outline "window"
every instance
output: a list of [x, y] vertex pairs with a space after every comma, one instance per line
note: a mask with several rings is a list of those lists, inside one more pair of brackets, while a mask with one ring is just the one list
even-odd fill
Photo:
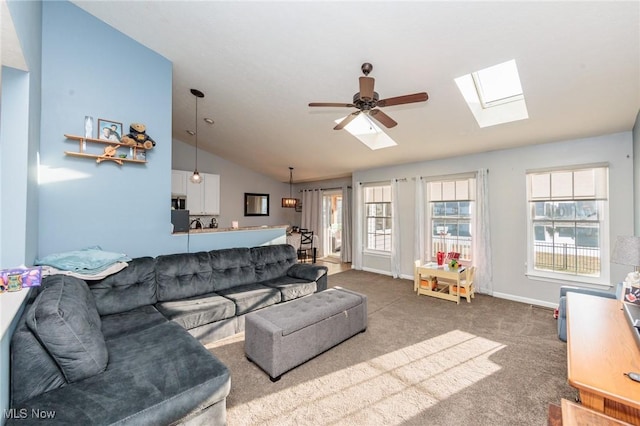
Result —
[[591, 167], [582, 169], [529, 172], [527, 176], [529, 213], [529, 253], [528, 270], [529, 274], [566, 279], [573, 278], [595, 282], [607, 272], [605, 265], [608, 261], [605, 250], [608, 245], [606, 227], [606, 218], [608, 213], [607, 190], [608, 169], [604, 167]]
[[455, 82], [478, 124], [482, 128], [520, 120], [528, 119], [528, 113], [515, 59], [455, 78]]
[[[375, 150], [395, 146], [398, 144], [378, 126], [368, 115], [363, 113], [359, 115], [343, 128], [348, 132], [354, 136], [372, 150]], [[337, 125], [344, 120], [347, 116], [334, 120]]]
[[390, 252], [391, 250], [392, 232], [391, 185], [381, 185], [379, 186], [368, 186], [363, 189], [365, 218], [366, 248], [372, 250]]
[[459, 253], [462, 261], [468, 262], [472, 261], [472, 221], [474, 208], [475, 190], [475, 178], [459, 178], [461, 179], [429, 182], [429, 197], [428, 195], [431, 236], [431, 260], [435, 262], [438, 251]]

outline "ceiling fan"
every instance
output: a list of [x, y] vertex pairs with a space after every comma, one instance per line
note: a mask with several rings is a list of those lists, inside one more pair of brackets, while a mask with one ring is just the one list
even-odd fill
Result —
[[334, 130], [341, 130], [362, 112], [372, 118], [377, 120], [389, 129], [399, 124], [381, 110], [376, 108], [419, 102], [425, 102], [428, 98], [428, 94], [424, 92], [383, 99], [379, 99], [378, 93], [374, 91], [375, 78], [367, 76], [373, 69], [372, 63], [364, 63], [361, 67], [364, 76], [359, 77], [359, 92], [353, 95], [353, 103], [329, 103], [315, 102], [309, 103], [309, 107], [341, 107], [356, 108], [359, 110], [350, 114], [334, 127]]

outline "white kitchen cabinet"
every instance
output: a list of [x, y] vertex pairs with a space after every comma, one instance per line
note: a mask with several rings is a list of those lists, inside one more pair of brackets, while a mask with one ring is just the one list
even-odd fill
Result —
[[186, 188], [187, 202], [186, 206], [190, 215], [216, 215], [220, 214], [220, 204], [219, 200], [220, 188], [220, 176], [215, 174], [199, 173], [203, 181], [199, 184], [194, 184], [188, 178], [186, 182]]
[[220, 214], [220, 175], [214, 174], [204, 174], [203, 188], [203, 197], [204, 213], [212, 215], [216, 215]]
[[187, 196], [187, 184], [189, 173], [185, 171], [179, 170], [172, 170], [171, 181], [171, 194], [174, 195]]
[[[203, 197], [203, 193], [204, 183], [196, 184], [192, 183], [189, 179], [186, 183], [187, 189], [187, 194], [186, 207], [190, 215], [202, 215], [204, 212]], [[203, 173], [200, 173], [201, 177], [203, 176]]]

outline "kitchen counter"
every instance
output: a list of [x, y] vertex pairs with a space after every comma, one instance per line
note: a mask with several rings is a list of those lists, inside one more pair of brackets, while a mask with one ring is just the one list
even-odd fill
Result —
[[284, 229], [288, 228], [288, 225], [264, 225], [262, 226], [251, 226], [235, 228], [211, 228], [191, 229], [187, 232], [174, 232], [173, 235], [200, 234], [205, 234], [225, 232], [250, 231], [258, 230], [277, 229]]

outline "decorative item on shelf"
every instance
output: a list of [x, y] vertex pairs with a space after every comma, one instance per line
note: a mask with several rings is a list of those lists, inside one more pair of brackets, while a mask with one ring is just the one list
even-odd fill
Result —
[[453, 269], [457, 269], [460, 265], [460, 264], [457, 259], [453, 258], [454, 259], [450, 259], [448, 263], [449, 268]]
[[114, 158], [114, 157], [117, 152], [117, 149], [121, 146], [119, 145], [110, 145], [106, 147], [105, 146], [103, 155], [99, 157], [96, 161], [99, 163], [104, 160], [111, 160], [115, 162], [120, 165], [124, 163], [120, 160], [122, 159]]
[[611, 262], [619, 264], [634, 266], [634, 271], [628, 274], [623, 284], [625, 290], [633, 286], [640, 287], [640, 237], [634, 236], [618, 236], [611, 256]]
[[293, 167], [289, 167], [290, 174], [289, 181], [289, 187], [290, 193], [288, 198], [286, 197], [282, 198], [282, 201], [281, 206], [284, 208], [294, 208], [298, 205], [298, 201], [297, 199], [292, 197], [292, 177]]
[[84, 126], [85, 132], [84, 134], [85, 138], [93, 138], [93, 117], [89, 116], [85, 116], [84, 122]]
[[443, 265], [444, 263], [445, 253], [441, 251], [438, 251], [437, 254], [437, 264], [439, 265]]
[[[197, 169], [198, 159], [198, 98], [204, 98], [204, 93], [196, 89], [190, 89], [190, 91], [195, 97], [195, 134], [195, 164], [194, 171], [190, 179], [191, 182], [197, 184], [201, 183], [202, 179]], [[188, 131], [191, 135], [193, 133]]]
[[122, 137], [121, 142], [126, 145], [135, 146], [142, 146], [144, 149], [149, 150], [153, 148], [156, 144], [154, 140], [146, 133], [146, 125], [139, 123], [131, 123], [129, 128], [130, 133]]
[[116, 143], [120, 142], [121, 137], [123, 133], [123, 127], [122, 123], [117, 122], [109, 120], [102, 119], [98, 119], [98, 139], [116, 142]]

